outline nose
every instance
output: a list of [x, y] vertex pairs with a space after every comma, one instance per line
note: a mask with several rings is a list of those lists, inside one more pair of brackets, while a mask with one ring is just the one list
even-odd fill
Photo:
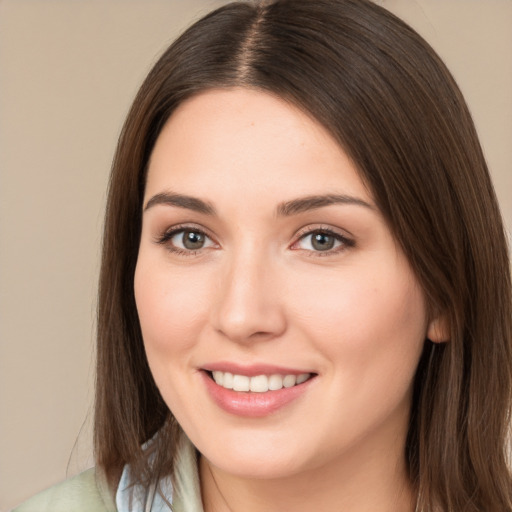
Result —
[[249, 254], [234, 256], [226, 264], [221, 274], [216, 301], [212, 310], [212, 319], [215, 330], [229, 339], [238, 343], [253, 342], [257, 340], [269, 340], [280, 336], [286, 329], [286, 320], [282, 294], [279, 288], [279, 273], [269, 259], [254, 251]]

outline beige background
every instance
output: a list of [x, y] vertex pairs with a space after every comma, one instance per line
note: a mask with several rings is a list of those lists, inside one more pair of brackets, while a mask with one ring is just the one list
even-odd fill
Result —
[[[133, 95], [151, 64], [178, 32], [222, 0], [0, 0], [0, 510], [5, 510], [39, 490], [93, 464], [90, 447], [94, 368], [93, 362], [95, 295], [101, 226], [107, 177], [116, 139]], [[473, 112], [508, 226], [512, 226], [512, 0], [379, 0], [381, 4], [398, 13], [428, 39], [446, 61], [459, 82]]]

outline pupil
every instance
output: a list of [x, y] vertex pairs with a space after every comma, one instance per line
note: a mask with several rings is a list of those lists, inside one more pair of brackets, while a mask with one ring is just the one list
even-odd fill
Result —
[[312, 238], [312, 245], [316, 250], [321, 251], [325, 251], [333, 248], [335, 241], [334, 236], [323, 233], [315, 233]]
[[203, 234], [191, 231], [186, 231], [183, 235], [183, 244], [185, 248], [193, 250], [202, 248], [204, 244], [204, 236]]

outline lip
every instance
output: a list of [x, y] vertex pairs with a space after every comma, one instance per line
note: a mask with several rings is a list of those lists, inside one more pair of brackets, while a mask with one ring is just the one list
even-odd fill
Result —
[[[214, 402], [224, 411], [237, 416], [252, 418], [261, 418], [272, 414], [299, 399], [307, 392], [311, 385], [316, 379], [316, 374], [304, 382], [289, 388], [284, 388], [277, 390], [262, 393], [248, 392], [240, 392], [227, 389], [217, 384], [211, 377], [208, 370], [204, 369], [200, 373], [208, 393]], [[298, 374], [297, 371], [282, 370], [276, 371], [277, 370], [268, 371], [269, 367], [265, 366], [265, 371], [258, 372], [255, 367], [245, 368], [246, 372], [241, 373], [239, 366], [234, 373], [250, 376], [275, 373], [286, 374]], [[254, 371], [257, 373], [248, 374], [247, 371]], [[219, 370], [220, 371], [231, 371], [229, 370]]]

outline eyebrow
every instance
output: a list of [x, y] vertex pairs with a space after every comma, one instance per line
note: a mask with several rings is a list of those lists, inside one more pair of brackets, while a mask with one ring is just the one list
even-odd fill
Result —
[[156, 205], [167, 205], [187, 209], [211, 216], [216, 216], [216, 209], [209, 203], [200, 199], [191, 196], [166, 192], [157, 194], [150, 199], [146, 204], [144, 211], [145, 211]]
[[296, 199], [282, 203], [277, 208], [277, 212], [278, 216], [289, 216], [332, 205], [352, 205], [361, 206], [373, 210], [377, 209], [373, 205], [357, 197], [347, 195], [331, 194], [325, 195], [314, 195]]
[[[312, 195], [280, 203], [276, 209], [277, 216], [290, 216], [332, 205], [352, 205], [361, 206], [375, 211], [375, 207], [369, 203], [359, 198], [352, 196], [340, 194], [327, 194], [325, 195]], [[210, 203], [196, 197], [175, 193], [165, 192], [154, 195], [145, 205], [144, 210], [145, 211], [156, 205], [168, 205], [190, 210], [203, 214], [216, 217], [217, 213], [215, 207]]]

